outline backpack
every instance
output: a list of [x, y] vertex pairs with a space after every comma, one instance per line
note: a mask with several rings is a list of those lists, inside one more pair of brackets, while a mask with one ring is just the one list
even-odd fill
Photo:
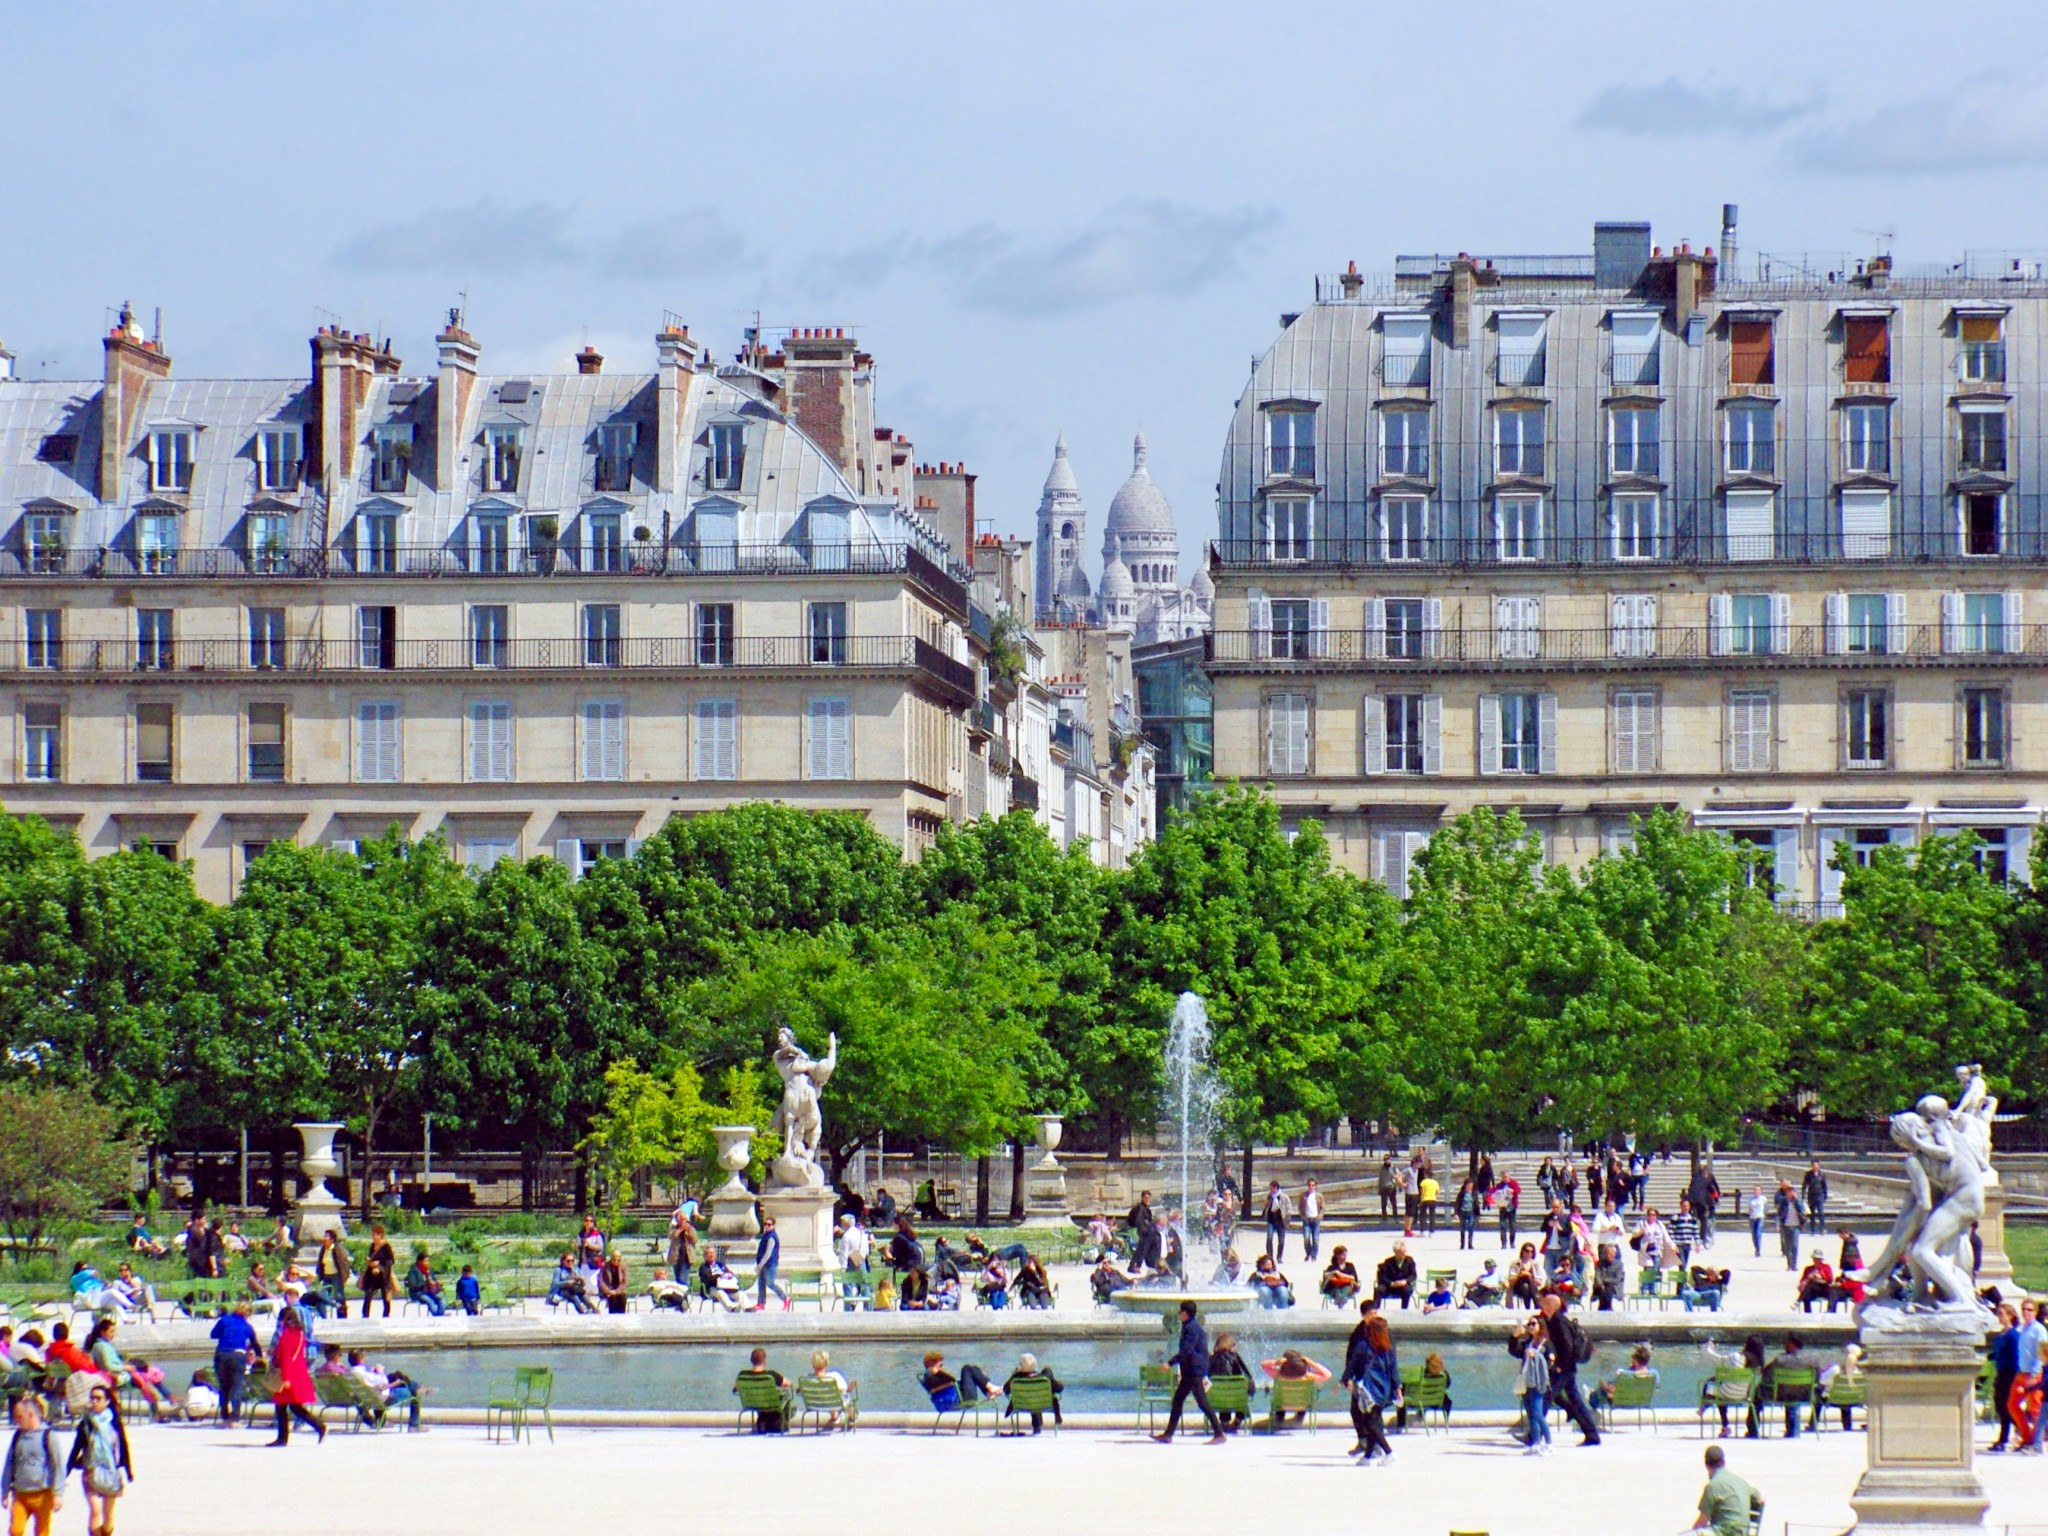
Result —
[[1574, 1360], [1581, 1365], [1591, 1362], [1594, 1356], [1594, 1346], [1590, 1336], [1582, 1326], [1574, 1323], [1570, 1326]]

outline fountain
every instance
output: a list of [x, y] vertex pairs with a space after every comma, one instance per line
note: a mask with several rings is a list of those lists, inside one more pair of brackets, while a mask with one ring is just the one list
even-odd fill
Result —
[[[1208, 1171], [1214, 1152], [1220, 1086], [1210, 1061], [1211, 1031], [1206, 1008], [1199, 995], [1191, 991], [1180, 994], [1171, 1017], [1165, 1053], [1167, 1115], [1175, 1125], [1179, 1223], [1184, 1262], [1193, 1263], [1187, 1212], [1194, 1207], [1195, 1170]], [[1204, 1290], [1192, 1282], [1182, 1288], [1137, 1287], [1114, 1293], [1113, 1302], [1120, 1310], [1156, 1313], [1170, 1333], [1178, 1328], [1178, 1307], [1183, 1300], [1193, 1300], [1202, 1312], [1234, 1313], [1245, 1310], [1251, 1298], [1242, 1292]]]

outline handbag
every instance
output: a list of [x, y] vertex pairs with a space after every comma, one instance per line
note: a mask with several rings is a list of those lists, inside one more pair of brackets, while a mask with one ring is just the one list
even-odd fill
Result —
[[259, 1385], [264, 1395], [274, 1398], [284, 1392], [286, 1384], [282, 1368], [276, 1365], [270, 1365], [264, 1370], [259, 1378]]

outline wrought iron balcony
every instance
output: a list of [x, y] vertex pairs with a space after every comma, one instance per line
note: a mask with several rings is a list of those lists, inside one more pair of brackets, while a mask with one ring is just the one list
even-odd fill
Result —
[[1622, 540], [1610, 532], [1576, 538], [1545, 533], [1531, 545], [1508, 549], [1495, 537], [1467, 539], [1434, 536], [1401, 544], [1392, 556], [1383, 537], [1344, 539], [1319, 537], [1308, 544], [1280, 550], [1268, 539], [1217, 540], [1209, 546], [1217, 565], [1226, 570], [1420, 572], [1467, 569], [1543, 571], [1598, 568], [1620, 573], [1664, 566], [1920, 566], [2048, 563], [2048, 531], [2008, 532], [2003, 549], [1993, 554], [1967, 553], [1952, 532], [1933, 540], [1885, 536], [1780, 533], [1774, 537], [1727, 537], [1686, 532]]

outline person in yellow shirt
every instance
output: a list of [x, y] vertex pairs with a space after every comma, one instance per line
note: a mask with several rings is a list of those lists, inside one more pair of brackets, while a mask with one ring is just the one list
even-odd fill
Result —
[[1434, 1233], [1437, 1229], [1437, 1212], [1441, 1186], [1432, 1170], [1425, 1170], [1420, 1181], [1418, 1190], [1420, 1203], [1421, 1229], [1424, 1233]]

